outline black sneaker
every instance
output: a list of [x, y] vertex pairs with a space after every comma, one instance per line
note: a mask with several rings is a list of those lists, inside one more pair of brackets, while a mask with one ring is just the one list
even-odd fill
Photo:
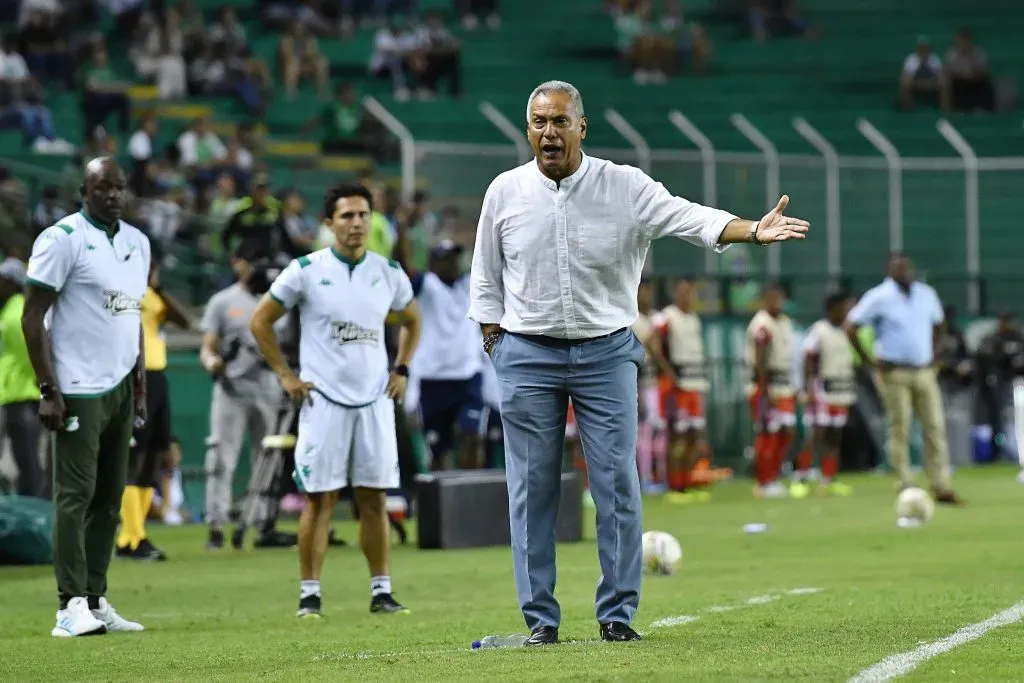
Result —
[[137, 553], [145, 553], [149, 555], [150, 559], [157, 561], [165, 561], [168, 559], [165, 553], [157, 547], [147, 538], [142, 540], [136, 550]]
[[409, 610], [396, 601], [390, 593], [382, 593], [372, 597], [370, 605], [370, 613], [409, 613]]
[[335, 531], [333, 528], [329, 530], [328, 543], [329, 546], [340, 547], [347, 547], [348, 543], [343, 539], [335, 535]]
[[154, 554], [152, 544], [147, 545], [148, 541], [144, 540], [134, 549], [131, 549], [130, 545], [118, 547], [115, 552], [115, 556], [120, 559], [126, 559], [143, 562], [150, 561], [156, 561], [161, 558]]
[[244, 546], [245, 530], [240, 527], [234, 530], [231, 536], [231, 544], [234, 550], [242, 550]]
[[209, 532], [209, 536], [207, 546], [206, 545], [207, 550], [221, 550], [224, 546], [224, 539], [223, 532], [218, 529], [211, 529]]
[[321, 596], [317, 595], [310, 595], [300, 599], [299, 606], [296, 616], [300, 618], [310, 618], [317, 619], [321, 617]]
[[260, 535], [255, 539], [253, 544], [255, 548], [289, 548], [294, 547], [297, 543], [297, 534], [278, 531], [271, 531]]

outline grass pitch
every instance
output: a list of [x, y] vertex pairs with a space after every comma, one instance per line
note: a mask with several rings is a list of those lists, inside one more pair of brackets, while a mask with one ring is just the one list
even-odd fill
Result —
[[[50, 638], [56, 602], [51, 568], [0, 568], [0, 611], [5, 627], [0, 642], [0, 681], [125, 680], [532, 680], [845, 681], [890, 655], [913, 650], [1015, 605], [1024, 598], [1024, 538], [1021, 529], [1024, 488], [1014, 482], [1015, 470], [1003, 467], [959, 472], [956, 489], [970, 501], [966, 509], [939, 508], [933, 521], [921, 529], [896, 529], [892, 479], [871, 476], [851, 477], [853, 497], [771, 501], [752, 499], [747, 482], [718, 485], [711, 503], [680, 506], [655, 497], [645, 502], [645, 528], [669, 531], [681, 541], [685, 557], [677, 576], [645, 578], [642, 601], [634, 626], [646, 636], [642, 643], [600, 644], [593, 616], [593, 594], [599, 572], [591, 528], [585, 542], [559, 547], [558, 595], [563, 609], [562, 645], [545, 648], [472, 652], [469, 643], [487, 634], [525, 633], [515, 600], [508, 549], [429, 551], [395, 547], [393, 562], [396, 597], [413, 611], [407, 615], [370, 615], [367, 570], [357, 547], [329, 549], [323, 582], [325, 618], [318, 621], [297, 620], [298, 577], [295, 550], [204, 551], [205, 531], [200, 527], [150, 529], [152, 537], [172, 557], [168, 563], [142, 565], [114, 560], [109, 598], [122, 614], [145, 623], [147, 632], [74, 639]], [[1016, 621], [920, 663], [906, 678], [914, 680], [1024, 681], [1024, 622]], [[767, 533], [745, 536], [741, 527], [750, 521], [767, 523]], [[355, 527], [344, 523], [338, 530], [351, 542]]]

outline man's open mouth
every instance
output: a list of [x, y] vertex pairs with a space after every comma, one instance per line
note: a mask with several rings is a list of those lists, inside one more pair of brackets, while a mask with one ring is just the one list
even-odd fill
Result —
[[562, 149], [560, 145], [554, 144], [542, 144], [541, 149], [542, 155], [546, 158], [556, 158], [560, 154]]

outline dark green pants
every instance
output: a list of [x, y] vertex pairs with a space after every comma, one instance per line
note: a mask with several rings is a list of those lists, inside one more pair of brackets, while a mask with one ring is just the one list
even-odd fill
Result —
[[64, 396], [69, 416], [77, 416], [79, 428], [73, 432], [63, 430], [55, 433], [53, 460], [55, 524], [54, 529], [54, 563], [61, 608], [72, 598], [82, 596], [97, 598], [106, 595], [107, 574], [117, 530], [134, 423], [133, 384], [130, 374], [113, 390], [97, 397]]

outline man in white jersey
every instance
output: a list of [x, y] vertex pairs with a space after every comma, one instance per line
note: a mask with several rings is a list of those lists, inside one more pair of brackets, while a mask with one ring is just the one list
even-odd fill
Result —
[[[251, 329], [265, 358], [293, 400], [302, 402], [295, 450], [295, 481], [309, 499], [300, 519], [299, 538], [300, 588], [299, 617], [319, 617], [321, 608], [320, 578], [332, 512], [340, 489], [352, 486], [359, 515], [361, 545], [370, 569], [371, 612], [390, 613], [407, 611], [391, 596], [389, 523], [385, 492], [400, 485], [394, 402], [404, 397], [410, 363], [420, 337], [420, 315], [410, 282], [398, 263], [366, 250], [372, 205], [370, 192], [360, 185], [343, 185], [329, 191], [323, 208], [336, 237], [334, 245], [293, 261], [276, 279], [252, 316]], [[273, 329], [274, 322], [296, 307], [300, 315], [300, 374], [296, 377], [283, 355]], [[393, 310], [402, 326], [394, 368], [389, 371], [384, 338], [385, 321]]]
[[816, 321], [807, 332], [802, 343], [805, 404], [804, 421], [806, 429], [810, 432], [810, 448], [800, 452], [797, 458], [794, 483], [789, 490], [794, 497], [806, 497], [808, 475], [815, 449], [819, 451], [822, 489], [835, 495], [849, 495], [850, 487], [835, 480], [839, 461], [839, 449], [842, 432], [846, 424], [850, 407], [857, 399], [853, 362], [853, 351], [843, 325], [847, 314], [853, 304], [852, 296], [842, 292], [830, 294], [825, 301], [826, 318]]
[[[422, 340], [411, 363], [411, 373], [419, 382], [419, 406], [425, 438], [431, 454], [431, 469], [443, 469], [450, 456], [452, 465], [464, 469], [478, 469], [483, 463], [483, 438], [487, 427], [482, 392], [482, 358], [480, 352], [481, 337], [479, 327], [467, 318], [469, 303], [469, 277], [461, 272], [459, 259], [463, 252], [462, 247], [446, 239], [431, 249], [428, 272], [414, 274], [410, 279], [413, 291], [418, 301], [422, 319]], [[456, 423], [460, 427], [461, 440], [457, 447], [454, 440]]]
[[146, 292], [151, 258], [149, 239], [136, 228], [120, 220], [126, 189], [125, 175], [111, 157], [100, 157], [87, 164], [82, 188], [83, 209], [41, 232], [34, 245], [28, 267], [25, 305], [22, 326], [41, 395], [39, 419], [53, 433], [54, 564], [60, 604], [52, 636], [69, 637], [113, 631], [142, 631], [142, 625], [121, 618], [106, 600], [108, 567], [112, 556], [126, 476], [132, 433], [137, 419], [146, 420], [145, 362], [141, 331], [141, 301]]
[[694, 308], [695, 289], [692, 281], [685, 279], [678, 281], [673, 294], [673, 303], [662, 310], [657, 318], [656, 326], [663, 339], [669, 366], [662, 375], [660, 386], [661, 408], [669, 427], [669, 461], [670, 485], [673, 490], [687, 495], [687, 499], [675, 498], [681, 501], [688, 499], [705, 500], [709, 497], [706, 491], [690, 490], [693, 486], [690, 475], [695, 465], [706, 423], [704, 404], [704, 395], [709, 387], [705, 362], [701, 321]]
[[750, 376], [747, 392], [755, 434], [754, 453], [755, 475], [757, 482], [756, 495], [768, 497], [784, 497], [789, 492], [777, 479], [792, 443], [796, 421], [796, 395], [792, 378], [794, 354], [795, 332], [791, 319], [783, 312], [785, 293], [778, 284], [770, 284], [764, 290], [762, 307], [755, 315], [748, 326], [746, 355]]

